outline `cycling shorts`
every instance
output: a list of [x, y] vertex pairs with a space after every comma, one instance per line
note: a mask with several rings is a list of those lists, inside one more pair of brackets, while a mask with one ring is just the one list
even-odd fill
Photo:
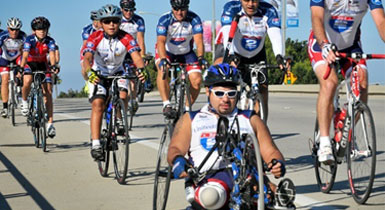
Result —
[[[309, 38], [308, 47], [308, 52], [310, 61], [313, 68], [313, 71], [316, 71], [317, 67], [320, 65], [326, 64], [326, 60], [323, 59], [322, 54], [322, 50], [317, 41], [315, 37], [313, 32], [311, 31]], [[363, 53], [360, 41], [355, 41], [351, 47], [342, 50], [338, 50], [339, 52], [346, 53]], [[340, 59], [339, 64], [341, 68], [343, 76], [344, 76], [346, 72], [350, 71], [352, 64], [349, 60], [345, 59]], [[360, 67], [364, 69], [367, 69], [365, 60], [363, 60], [359, 62]]]
[[[112, 80], [100, 80], [100, 82], [99, 83], [95, 85], [89, 82], [87, 82], [89, 91], [89, 102], [92, 103], [94, 99], [99, 98], [103, 99], [105, 102], [109, 96], [109, 90], [112, 84]], [[128, 92], [128, 80], [126, 79], [119, 79], [118, 82], [117, 81], [119, 91], [123, 91]]]
[[21, 57], [19, 56], [14, 60], [10, 61], [5, 59], [1, 57], [0, 58], [0, 72], [1, 76], [3, 74], [8, 74], [10, 70], [10, 68], [8, 67], [6, 67], [12, 63], [15, 64], [20, 64], [21, 60]]
[[[181, 55], [175, 55], [168, 52], [166, 52], [167, 54], [167, 59], [172, 63], [177, 62], [187, 64], [193, 64], [187, 66], [186, 69], [188, 73], [189, 74], [195, 72], [201, 73], [201, 68], [198, 64], [197, 66], [198, 60], [198, 59], [194, 51], [190, 51], [189, 53]], [[159, 63], [160, 59], [156, 48], [155, 59], [155, 63]]]
[[[234, 54], [239, 58], [240, 61], [239, 62], [238, 69], [241, 73], [242, 79], [244, 82], [250, 86], [251, 86], [251, 83], [250, 70], [245, 68], [247, 67], [242, 64], [257, 64], [262, 61], [264, 61], [266, 64], [266, 53], [264, 48], [256, 55], [250, 58], [247, 58], [242, 56], [238, 54]], [[265, 84], [263, 85], [268, 85], [269, 83], [268, 76], [268, 72], [266, 68], [261, 70], [263, 71], [262, 72], [265, 76], [266, 80], [262, 83], [260, 85]]]
[[[37, 71], [47, 71], [49, 70], [48, 66], [46, 62], [27, 62], [27, 63], [24, 67], [24, 75], [32, 75], [32, 72]], [[45, 78], [43, 82], [44, 83], [52, 83], [52, 77], [51, 73], [47, 73], [45, 74]]]

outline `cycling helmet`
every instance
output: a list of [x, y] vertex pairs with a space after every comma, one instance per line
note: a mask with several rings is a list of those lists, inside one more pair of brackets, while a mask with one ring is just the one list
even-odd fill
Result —
[[99, 14], [98, 10], [94, 10], [90, 12], [90, 18], [92, 21], [97, 20], [99, 20]]
[[190, 0], [170, 0], [170, 3], [173, 8], [185, 8], [189, 6]]
[[104, 6], [99, 10], [99, 19], [112, 18], [116, 18], [121, 19], [122, 15], [121, 9], [120, 8], [116, 6], [111, 4], [108, 4]]
[[44, 30], [44, 29], [48, 30], [50, 26], [50, 23], [48, 19], [44, 17], [40, 16], [35, 18], [34, 18], [31, 23], [31, 26], [33, 30]]
[[209, 87], [220, 84], [226, 84], [236, 86], [240, 84], [240, 78], [238, 70], [234, 67], [226, 63], [222, 63], [224, 64], [219, 64], [210, 66], [210, 68], [206, 70], [204, 77], [204, 86]]
[[134, 0], [121, 0], [120, 3], [120, 7], [123, 9], [127, 9], [129, 10], [134, 11], [136, 10], [135, 5], [136, 7], [136, 4]]
[[22, 23], [19, 18], [13, 17], [9, 19], [8, 19], [7, 23], [7, 27], [11, 29], [21, 29], [22, 25]]

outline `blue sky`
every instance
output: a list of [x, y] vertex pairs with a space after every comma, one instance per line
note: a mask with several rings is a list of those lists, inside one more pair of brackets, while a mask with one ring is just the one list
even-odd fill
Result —
[[[2, 0], [0, 10], [0, 19], [2, 23], [1, 29], [5, 29], [7, 19], [14, 16], [20, 18], [23, 22], [23, 29], [27, 34], [31, 34], [30, 23], [35, 16], [45, 16], [50, 20], [51, 24], [50, 35], [58, 42], [61, 52], [61, 62], [62, 70], [60, 74], [63, 82], [59, 87], [59, 91], [66, 91], [70, 88], [75, 89], [79, 89], [84, 85], [84, 81], [81, 76], [80, 72], [79, 57], [79, 51], [82, 43], [81, 36], [81, 31], [84, 26], [90, 23], [89, 12], [109, 3], [119, 5], [119, 0], [108, 1], [102, 0], [20, 0], [15, 3], [14, 1]], [[156, 39], [155, 28], [159, 17], [157, 15], [162, 14], [170, 10], [169, 0], [136, 0], [137, 10], [145, 13], [141, 15], [145, 20], [146, 24], [146, 35], [145, 33], [147, 51], [153, 53]], [[365, 17], [362, 24], [362, 41], [364, 52], [371, 53], [385, 53], [385, 45], [379, 36], [369, 12]], [[299, 4], [300, 28], [289, 28], [287, 31], [287, 36], [295, 40], [307, 40], [311, 26], [309, 4], [309, 0], [298, 0]], [[212, 20], [212, 0], [190, 0], [190, 9], [199, 15], [202, 20]], [[385, 84], [385, 61], [368, 61], [369, 73], [369, 79], [370, 83], [378, 83]], [[228, 0], [215, 0], [216, 8], [215, 7], [216, 19], [219, 19], [224, 4]]]

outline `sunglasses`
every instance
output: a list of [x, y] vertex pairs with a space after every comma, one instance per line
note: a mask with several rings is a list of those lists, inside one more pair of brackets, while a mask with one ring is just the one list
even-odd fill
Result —
[[258, 0], [243, 0], [244, 2], [248, 2], [253, 1], [251, 2], [256, 3], [260, 1]]
[[20, 29], [14, 29], [10, 28], [11, 31], [20, 31]]
[[106, 24], [110, 24], [112, 21], [113, 24], [117, 24], [121, 22], [120, 21], [119, 19], [105, 19], [101, 21], [103, 22], [101, 23]]
[[215, 96], [219, 98], [223, 98], [226, 94], [229, 98], [235, 98], [237, 95], [237, 90], [221, 91], [223, 90], [211, 90], [211, 91]]
[[188, 7], [173, 7], [173, 10], [177, 11], [182, 10], [180, 11], [184, 11], [188, 10]]
[[126, 8], [122, 9], [126, 12], [134, 12], [136, 10], [134, 8], [130, 9]]

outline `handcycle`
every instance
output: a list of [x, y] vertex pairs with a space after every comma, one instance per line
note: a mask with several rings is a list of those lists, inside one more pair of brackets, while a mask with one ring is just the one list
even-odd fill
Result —
[[27, 117], [27, 125], [30, 125], [34, 136], [34, 141], [37, 148], [41, 145], [42, 150], [45, 152], [48, 150], [46, 149], [47, 143], [47, 136], [46, 124], [48, 120], [47, 112], [45, 104], [43, 98], [43, 92], [42, 85], [46, 79], [46, 73], [54, 73], [51, 71], [43, 71], [39, 70], [32, 72], [33, 78], [33, 82], [31, 86], [31, 90], [28, 99], [28, 107], [29, 111]]
[[[339, 70], [345, 78], [338, 86], [335, 92], [333, 103], [334, 107], [334, 111], [330, 131], [332, 149], [335, 161], [330, 164], [319, 163], [317, 153], [319, 146], [319, 138], [320, 134], [318, 120], [316, 119], [314, 134], [314, 139], [309, 139], [311, 153], [314, 160], [315, 172], [317, 183], [322, 193], [330, 193], [334, 184], [338, 165], [345, 161], [347, 162], [347, 175], [352, 195], [355, 201], [359, 204], [364, 204], [369, 197], [371, 192], [375, 175], [376, 161], [376, 138], [374, 121], [370, 109], [367, 104], [360, 100], [359, 69], [362, 67], [358, 64], [361, 60], [374, 59], [385, 59], [385, 55], [377, 54], [347, 53], [339, 53], [341, 58], [348, 59], [353, 65], [351, 71], [346, 72]], [[340, 92], [345, 86], [346, 96], [346, 101], [342, 105], [340, 102]], [[327, 79], [331, 70], [329, 67], [323, 78]]]
[[[203, 172], [199, 172], [214, 151], [218, 151], [218, 158], [222, 157], [225, 162], [232, 166], [227, 169], [233, 176], [233, 180], [234, 186], [230, 194], [228, 205], [230, 209], [274, 209], [278, 206], [285, 206], [289, 209], [295, 209], [293, 202], [295, 195], [295, 187], [291, 180], [284, 178], [278, 186], [277, 194], [272, 193], [263, 173], [267, 170], [266, 164], [264, 165], [260, 154], [258, 141], [255, 136], [247, 134], [240, 135], [238, 119], [236, 118], [233, 122], [230, 128], [228, 119], [224, 117], [220, 117], [218, 121], [215, 143], [200, 165], [196, 168], [191, 166], [188, 170], [189, 178], [193, 181], [196, 186], [199, 183], [205, 178], [206, 174], [212, 172], [211, 170]], [[172, 176], [169, 169], [163, 190], [164, 191], [158, 199], [154, 195], [154, 204], [153, 209], [165, 209], [166, 207], [171, 178]], [[273, 166], [277, 161], [272, 160]]]
[[129, 130], [126, 107], [123, 99], [121, 99], [119, 95], [118, 82], [121, 79], [127, 79], [127, 75], [102, 76], [99, 72], [97, 72], [99, 78], [103, 81], [111, 81], [111, 86], [109, 90], [109, 96], [106, 102], [106, 106], [103, 115], [100, 140], [103, 151], [104, 159], [97, 161], [98, 169], [102, 177], [107, 177], [111, 150], [113, 154], [114, 170], [116, 179], [119, 184], [124, 184], [126, 180], [128, 168], [129, 156], [129, 147], [130, 141]]
[[21, 95], [21, 88], [18, 86], [17, 85], [15, 79], [15, 74], [17, 73], [18, 65], [12, 62], [8, 66], [10, 70], [9, 71], [9, 92], [8, 109], [10, 112], [11, 113], [7, 116], [11, 118], [11, 122], [14, 127], [16, 125], [15, 118], [15, 109], [17, 109], [19, 104], [20, 104], [19, 98]]
[[[154, 184], [153, 203], [153, 209], [165, 209], [168, 195], [168, 191], [170, 183], [171, 175], [171, 168], [167, 162], [167, 152], [176, 122], [183, 114], [185, 110], [185, 101], [187, 97], [187, 103], [191, 111], [191, 100], [190, 96], [188, 75], [186, 70], [186, 66], [195, 64], [171, 63], [169, 70], [170, 78], [170, 94], [169, 99], [172, 104], [173, 108], [176, 112], [176, 117], [169, 119], [165, 118], [166, 124], [161, 137], [157, 157], [157, 163], [156, 167]], [[166, 80], [166, 72], [163, 72], [162, 78]]]

